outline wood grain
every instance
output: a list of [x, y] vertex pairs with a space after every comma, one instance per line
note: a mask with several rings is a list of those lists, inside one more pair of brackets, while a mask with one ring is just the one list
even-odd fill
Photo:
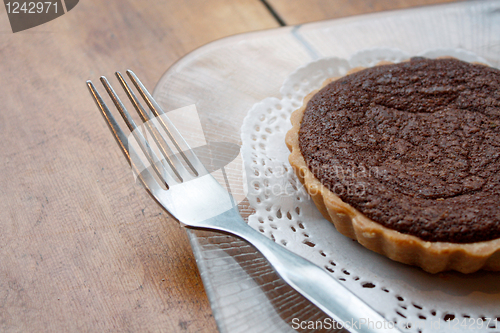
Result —
[[383, 0], [287, 0], [267, 0], [267, 2], [274, 10], [279, 17], [283, 20], [286, 25], [294, 25], [317, 21], [344, 17], [369, 13], [383, 11], [407, 8], [418, 6], [438, 4], [439, 3], [452, 2], [457, 0], [393, 0], [391, 1]]
[[100, 75], [111, 77], [116, 70], [133, 69], [151, 89], [169, 66], [188, 52], [218, 38], [247, 31], [277, 27], [276, 23], [259, 0], [193, 0], [189, 1], [85, 0], [60, 18], [29, 30], [12, 34], [4, 8], [0, 5], [0, 97], [2, 104], [0, 115], [0, 152], [0, 332], [165, 332], [188, 331], [214, 332], [217, 328], [184, 230], [161, 209], [134, 180], [126, 162], [92, 100], [85, 84], [87, 78], [97, 82]]

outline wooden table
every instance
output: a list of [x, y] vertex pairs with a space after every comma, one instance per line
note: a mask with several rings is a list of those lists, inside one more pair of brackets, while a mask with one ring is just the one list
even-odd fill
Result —
[[177, 60], [194, 49], [218, 38], [239, 33], [384, 10], [436, 3], [444, 0], [355, 1], [351, 0], [192, 0], [188, 1], [86, 0], [61, 17], [37, 27], [13, 34], [4, 7], [0, 8], [0, 130], [2, 134], [0, 169], [0, 332], [102, 332], [131, 331], [136, 332], [217, 331], [186, 235], [178, 223], [168, 217], [140, 186], [134, 184], [131, 172], [91, 99], [85, 84], [86, 79], [96, 80], [101, 75], [112, 76], [115, 70], [134, 69], [151, 89], [165, 70]]

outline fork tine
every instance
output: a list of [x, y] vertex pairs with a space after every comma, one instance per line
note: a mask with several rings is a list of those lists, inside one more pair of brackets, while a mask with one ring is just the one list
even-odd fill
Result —
[[142, 132], [138, 127], [113, 89], [105, 77], [101, 77], [101, 81], [125, 122], [144, 154], [151, 166], [160, 179], [164, 182], [167, 187], [177, 183], [174, 179], [164, 167], [162, 163], [157, 163], [161, 161], [156, 155], [145, 138]]
[[118, 124], [92, 82], [89, 79], [86, 83], [93, 98], [101, 112], [106, 122], [128, 162], [147, 190], [151, 191], [150, 184], [145, 178], [152, 179], [153, 178], [148, 169], [142, 163], [140, 159], [136, 158], [132, 159], [132, 155], [138, 156], [133, 147], [128, 145], [128, 138]]
[[174, 124], [169, 119], [162, 109], [135, 74], [131, 70], [127, 70], [127, 73], [133, 83], [151, 110], [163, 129], [167, 134], [180, 154], [195, 174], [197, 175], [208, 173], [204, 166], [178, 131]]
[[144, 124], [145, 124], [154, 141], [170, 167], [181, 181], [187, 180], [191, 177], [176, 155], [173, 152], [168, 144], [159, 132], [159, 131], [155, 125], [155, 118], [151, 119], [128, 84], [123, 77], [120, 72], [116, 72], [115, 74], [126, 93], [129, 99], [135, 108]]

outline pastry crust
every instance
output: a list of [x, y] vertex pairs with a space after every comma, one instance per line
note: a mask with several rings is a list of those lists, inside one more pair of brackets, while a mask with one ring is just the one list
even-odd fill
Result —
[[[464, 273], [471, 273], [481, 269], [496, 271], [500, 271], [500, 239], [471, 243], [432, 242], [423, 240], [415, 236], [402, 233], [388, 228], [370, 219], [326, 188], [313, 174], [307, 166], [299, 147], [299, 131], [308, 101], [320, 90], [318, 89], [305, 97], [302, 107], [292, 113], [291, 122], [293, 126], [286, 135], [286, 143], [290, 151], [289, 161], [299, 179], [305, 187], [319, 210], [326, 219], [333, 223], [338, 231], [344, 235], [358, 241], [363, 246], [396, 261], [406, 264], [417, 266], [430, 273], [436, 273], [449, 270], [454, 270]], [[326, 80], [323, 87], [336, 79]], [[363, 68], [356, 68], [349, 73], [362, 69]]]

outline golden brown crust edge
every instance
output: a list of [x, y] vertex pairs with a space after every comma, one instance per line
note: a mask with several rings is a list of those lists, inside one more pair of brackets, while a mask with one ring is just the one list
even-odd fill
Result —
[[[291, 118], [292, 127], [286, 135], [286, 143], [290, 151], [289, 161], [299, 179], [324, 217], [331, 222], [340, 233], [357, 241], [365, 247], [398, 262], [411, 265], [417, 266], [430, 273], [437, 273], [450, 270], [454, 270], [463, 273], [472, 273], [481, 269], [496, 271], [500, 271], [500, 239], [473, 243], [463, 244], [443, 242], [431, 242], [387, 228], [365, 216], [326, 188], [312, 173], [308, 168], [300, 151], [298, 137], [301, 122], [308, 102], [318, 90], [316, 90], [305, 97], [302, 107], [292, 113]], [[324, 86], [336, 79], [329, 79], [322, 85]]]

